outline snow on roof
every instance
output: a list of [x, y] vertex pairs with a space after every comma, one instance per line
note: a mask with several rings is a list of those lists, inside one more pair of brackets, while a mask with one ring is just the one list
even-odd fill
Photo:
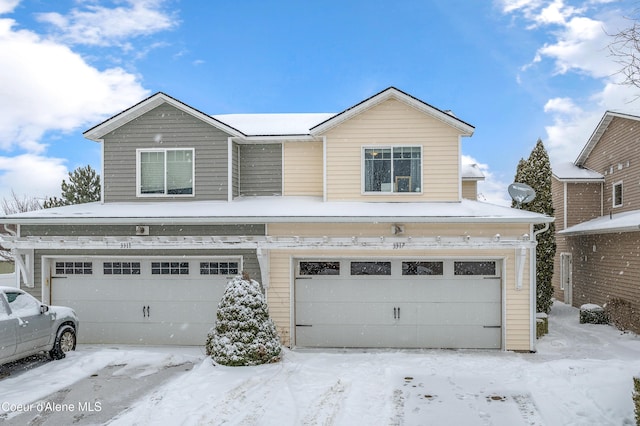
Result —
[[153, 202], [137, 203], [90, 203], [39, 210], [0, 217], [0, 223], [25, 224], [107, 224], [140, 222], [184, 224], [195, 223], [272, 223], [303, 222], [394, 222], [400, 220], [427, 223], [439, 222], [443, 223], [476, 222], [542, 223], [551, 222], [553, 218], [536, 213], [477, 201], [465, 200], [458, 202], [359, 202], [355, 201], [335, 202], [324, 202], [321, 197], [302, 197], [274, 196], [270, 197], [243, 197], [230, 201]]
[[271, 136], [294, 135], [309, 135], [311, 128], [335, 115], [335, 113], [270, 113], [266, 114], [228, 114], [212, 115], [213, 118], [234, 128], [249, 136]]
[[467, 164], [463, 163], [461, 169], [462, 179], [469, 180], [484, 180], [485, 176], [484, 175], [477, 164]]
[[577, 166], [573, 163], [569, 162], [562, 162], [564, 163], [554, 164], [552, 168], [553, 174], [560, 180], [593, 180], [600, 181], [604, 179], [603, 175], [599, 173], [586, 168]]
[[640, 210], [625, 212], [602, 216], [595, 219], [572, 226], [558, 233], [562, 234], [576, 235], [581, 234], [591, 234], [612, 233], [623, 232], [640, 231]]

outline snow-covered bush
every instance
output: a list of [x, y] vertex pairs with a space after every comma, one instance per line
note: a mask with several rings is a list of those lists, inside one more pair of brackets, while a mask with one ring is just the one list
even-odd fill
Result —
[[548, 334], [549, 330], [548, 323], [548, 315], [544, 313], [537, 313], [536, 316], [536, 336], [538, 339], [547, 334]]
[[594, 304], [585, 304], [580, 307], [580, 324], [608, 324], [609, 322], [607, 315], [605, 311], [601, 306]]
[[249, 366], [275, 362], [280, 359], [281, 347], [276, 328], [268, 313], [268, 307], [260, 283], [245, 275], [236, 277], [227, 284], [224, 294], [218, 306], [216, 324], [207, 337], [206, 346], [207, 353], [217, 363], [230, 366]]

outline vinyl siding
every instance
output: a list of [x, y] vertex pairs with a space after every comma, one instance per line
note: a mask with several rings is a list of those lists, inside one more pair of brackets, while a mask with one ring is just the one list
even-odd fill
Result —
[[[565, 187], [564, 183], [553, 178], [552, 182], [553, 204], [555, 216], [555, 224], [557, 232], [565, 229], [565, 219], [568, 227], [593, 219], [601, 215], [602, 183], [582, 183], [566, 182], [566, 194], [567, 212], [565, 212]], [[552, 284], [554, 289], [554, 296], [559, 300], [564, 300], [564, 290], [561, 290], [561, 265], [560, 261], [561, 253], [569, 253], [569, 247], [564, 236], [556, 234], [556, 253], [554, 259], [554, 268], [552, 280]]]
[[[605, 175], [605, 182], [603, 188], [603, 200], [604, 214], [621, 212], [640, 209], [640, 156], [640, 125], [639, 121], [615, 117], [609, 125], [598, 143], [593, 149], [585, 163], [585, 167]], [[612, 187], [614, 183], [623, 181], [623, 207], [613, 207]]]
[[[157, 107], [104, 136], [104, 169], [102, 175], [104, 187], [104, 202], [158, 201], [193, 200], [227, 200], [227, 134], [178, 109], [166, 104]], [[193, 197], [136, 197], [136, 150], [145, 148], [195, 148], [195, 185]]]
[[239, 173], [239, 185], [240, 195], [251, 196], [263, 196], [282, 195], [282, 144], [256, 144], [254, 145], [240, 145]]
[[290, 142], [284, 144], [283, 150], [284, 168], [284, 195], [291, 196], [323, 196], [323, 149], [322, 142]]
[[631, 303], [634, 308], [635, 312], [640, 312], [640, 287], [637, 282], [640, 275], [640, 232], [623, 233], [567, 237], [569, 249], [573, 252], [573, 305], [578, 307], [586, 303], [593, 303], [602, 306], [613, 298], [621, 298]]
[[[21, 226], [21, 237], [38, 236], [68, 236], [72, 237], [79, 236], [135, 236], [135, 225], [130, 225], [25, 225]], [[149, 236], [203, 236], [264, 235], [265, 231], [265, 225], [252, 225], [149, 225]]]
[[[451, 127], [397, 100], [391, 99], [377, 105], [327, 132], [327, 200], [402, 201], [456, 201], [460, 200], [459, 187], [459, 133]], [[362, 149], [366, 146], [422, 146], [423, 167], [422, 186], [423, 193], [418, 195], [409, 194], [377, 195], [362, 195]]]
[[473, 200], [477, 200], [477, 181], [462, 181], [462, 197], [465, 199]]

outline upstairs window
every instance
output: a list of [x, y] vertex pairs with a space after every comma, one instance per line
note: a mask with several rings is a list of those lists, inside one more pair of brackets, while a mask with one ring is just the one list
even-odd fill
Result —
[[194, 192], [194, 149], [153, 149], [151, 150], [138, 150], [138, 195], [143, 196], [191, 196]]
[[364, 148], [363, 155], [364, 168], [363, 185], [365, 193], [421, 193], [422, 163], [422, 149], [418, 146], [409, 146], [407, 147], [386, 147]]
[[623, 204], [623, 186], [622, 182], [618, 182], [613, 185], [613, 207], [621, 207]]

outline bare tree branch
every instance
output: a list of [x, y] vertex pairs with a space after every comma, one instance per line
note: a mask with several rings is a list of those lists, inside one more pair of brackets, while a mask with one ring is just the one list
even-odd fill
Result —
[[631, 22], [631, 26], [615, 34], [609, 34], [613, 39], [612, 43], [608, 46], [610, 54], [614, 59], [614, 61], [621, 66], [617, 73], [623, 76], [623, 80], [621, 84], [640, 88], [640, 24], [636, 18], [628, 18]]
[[[11, 197], [2, 199], [0, 203], [0, 207], [5, 215], [20, 213], [42, 209], [42, 204], [37, 198], [24, 196], [20, 198], [12, 189], [11, 193]], [[13, 262], [13, 257], [11, 254], [10, 250], [0, 246], [0, 260], [10, 261]], [[6, 233], [5, 229], [0, 229], [0, 233]], [[7, 228], [11, 229], [13, 228], [9, 227]]]

